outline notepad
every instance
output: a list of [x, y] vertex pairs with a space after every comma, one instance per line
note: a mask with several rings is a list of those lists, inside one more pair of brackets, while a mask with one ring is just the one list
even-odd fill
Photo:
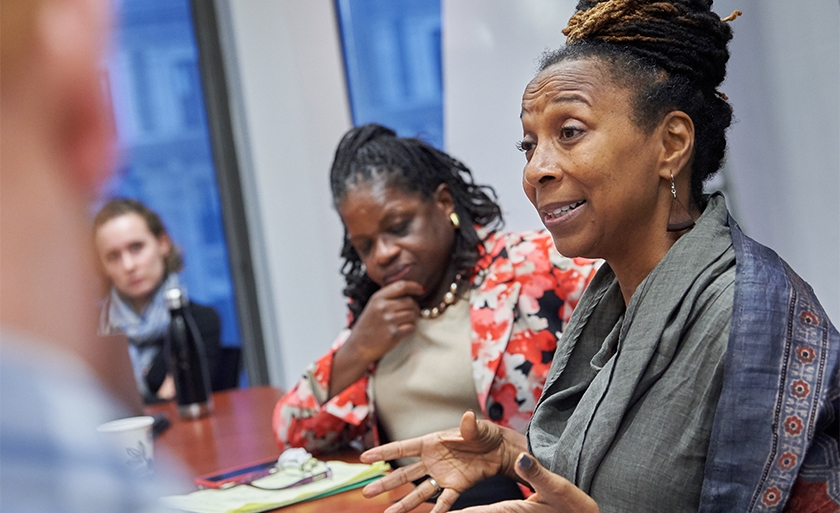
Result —
[[[378, 462], [372, 465], [347, 463], [339, 461], [328, 461], [333, 476], [291, 488], [278, 490], [266, 490], [246, 485], [240, 485], [221, 490], [213, 489], [200, 490], [186, 495], [168, 496], [161, 499], [164, 504], [172, 508], [195, 513], [258, 513], [305, 501], [327, 496], [363, 486], [368, 483], [383, 476], [391, 469], [386, 462]], [[272, 487], [271, 479], [276, 476], [269, 476], [256, 481], [267, 487]]]

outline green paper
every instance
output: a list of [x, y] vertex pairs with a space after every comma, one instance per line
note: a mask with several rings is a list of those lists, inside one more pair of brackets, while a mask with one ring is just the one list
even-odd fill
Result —
[[[386, 462], [378, 462], [372, 465], [346, 463], [339, 461], [329, 461], [329, 465], [332, 470], [332, 477], [323, 479], [304, 485], [282, 490], [264, 490], [245, 485], [240, 485], [221, 490], [201, 490], [184, 495], [162, 497], [162, 502], [170, 507], [196, 513], [258, 513], [297, 503], [324, 497], [361, 487], [383, 476], [391, 469]], [[260, 480], [264, 486], [270, 486], [271, 475]]]

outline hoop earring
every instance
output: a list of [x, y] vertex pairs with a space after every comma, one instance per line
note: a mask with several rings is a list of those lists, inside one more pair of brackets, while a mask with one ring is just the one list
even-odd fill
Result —
[[670, 181], [670, 185], [672, 197], [672, 201], [670, 211], [668, 222], [666, 229], [669, 232], [679, 232], [693, 227], [695, 223], [688, 211], [682, 204], [677, 197], [674, 179], [671, 172]]
[[449, 214], [449, 218], [451, 223], [456, 230], [460, 227], [460, 219], [457, 213], [453, 211], [453, 212]]

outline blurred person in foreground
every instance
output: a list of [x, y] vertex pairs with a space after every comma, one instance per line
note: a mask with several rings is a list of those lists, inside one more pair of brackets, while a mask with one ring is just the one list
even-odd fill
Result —
[[103, 393], [94, 371], [108, 365], [96, 358], [96, 275], [89, 243], [87, 209], [93, 193], [111, 168], [113, 131], [100, 71], [110, 25], [110, 2], [103, 0], [4, 0], [0, 6], [0, 368], [0, 511], [12, 513], [47, 512], [123, 512], [156, 511], [153, 483], [131, 479], [124, 464], [107, 451], [95, 430], [97, 425], [126, 413]]
[[538, 75], [525, 87], [521, 111], [524, 189], [563, 255], [601, 257], [605, 262], [584, 293], [560, 341], [526, 436], [465, 414], [459, 429], [377, 447], [362, 455], [363, 462], [421, 455], [421, 460], [367, 486], [365, 493], [370, 496], [426, 474], [439, 486], [424, 483], [386, 512], [406, 511], [440, 491], [434, 512], [445, 512], [462, 490], [488, 475], [503, 474], [529, 483], [537, 492], [526, 501], [504, 502], [470, 512], [840, 512], [840, 337], [810, 287], [771, 250], [747, 237], [729, 214], [722, 193], [704, 194], [703, 183], [720, 169], [733, 109], [718, 88], [725, 77], [733, 14], [724, 18], [712, 11], [710, 0], [582, 0], [564, 32], [568, 45], [543, 57]]

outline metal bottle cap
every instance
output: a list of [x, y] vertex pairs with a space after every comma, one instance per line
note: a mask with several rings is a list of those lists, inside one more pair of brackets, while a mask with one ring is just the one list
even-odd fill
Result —
[[188, 301], [186, 297], [182, 292], [180, 288], [171, 288], [164, 291], [164, 297], [167, 308], [172, 309], [176, 309], [181, 308], [186, 305]]

